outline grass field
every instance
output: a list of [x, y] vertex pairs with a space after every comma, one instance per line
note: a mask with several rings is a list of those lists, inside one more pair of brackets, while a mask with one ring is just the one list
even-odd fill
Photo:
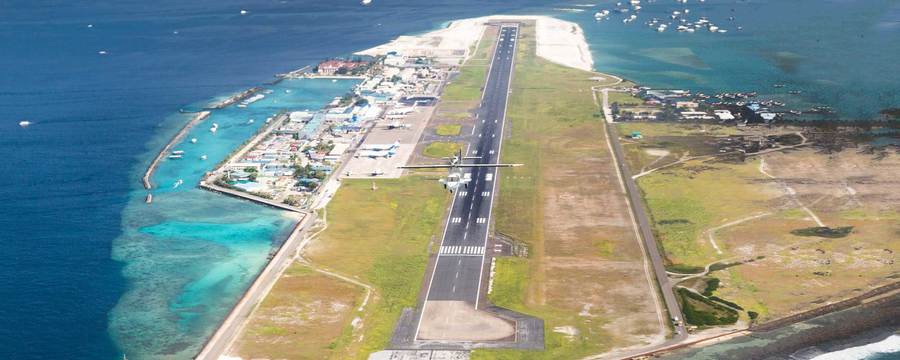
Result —
[[545, 319], [546, 351], [478, 350], [473, 353], [473, 359], [545, 359], [576, 358], [606, 351], [612, 348], [639, 344], [656, 339], [660, 330], [655, 306], [650, 295], [651, 289], [642, 267], [642, 254], [631, 230], [628, 214], [605, 141], [602, 119], [593, 116], [597, 111], [593, 103], [591, 89], [597, 82], [589, 79], [595, 74], [553, 64], [534, 55], [534, 28], [526, 25], [521, 29], [506, 126], [511, 131], [502, 148], [502, 161], [522, 163], [526, 166], [501, 171], [498, 198], [495, 209], [496, 230], [528, 245], [529, 257], [499, 259], [490, 299], [495, 304]]
[[[644, 139], [622, 142], [628, 164], [633, 173], [638, 173], [649, 167], [658, 167], [678, 160], [686, 156], [696, 156], [716, 154], [718, 149], [707, 142], [719, 137], [740, 133], [733, 127], [703, 124], [646, 123], [642, 122], [617, 123], [618, 132], [623, 136], [629, 135], [635, 132], [640, 132]], [[668, 155], [660, 157], [658, 149], [663, 149]]]
[[[900, 250], [900, 242], [896, 241], [900, 228], [897, 211], [900, 205], [891, 194], [900, 192], [900, 186], [887, 174], [900, 171], [900, 156], [890, 155], [880, 159], [852, 150], [826, 155], [806, 149], [781, 153], [772, 153], [764, 156], [765, 167], [778, 181], [769, 178], [760, 172], [760, 157], [751, 158], [742, 163], [715, 161], [691, 161], [646, 175], [638, 179], [659, 240], [672, 267], [686, 269], [701, 267], [714, 261], [753, 261], [713, 271], [710, 275], [722, 281], [713, 295], [737, 304], [746, 310], [739, 314], [744, 321], [749, 320], [748, 310], [758, 314], [757, 321], [765, 322], [860, 294], [874, 287], [884, 285], [900, 277], [900, 270], [894, 263], [893, 254]], [[653, 123], [619, 124], [621, 131], [640, 130], [647, 137], [638, 145], [675, 151], [705, 137], [729, 134], [732, 130], [706, 127], [702, 137], [698, 137], [698, 125], [691, 126]], [[804, 204], [829, 228], [854, 227], [845, 237], [835, 238], [797, 235], [799, 230], [820, 226], [797, 202]], [[635, 156], [628, 164], [649, 160]], [[714, 240], [721, 254], [712, 245]]]
[[462, 143], [454, 142], [437, 141], [428, 144], [423, 151], [424, 155], [429, 157], [436, 158], [450, 157], [457, 153], [462, 147]]
[[375, 191], [370, 180], [345, 180], [327, 208], [328, 228], [305, 250], [305, 256], [313, 266], [357, 280], [372, 287], [374, 293], [361, 313], [355, 309], [361, 305], [364, 289], [340, 279], [323, 275], [301, 265], [294, 265], [266, 299], [242, 339], [239, 353], [268, 358], [365, 359], [370, 352], [381, 350], [387, 346], [392, 331], [403, 308], [414, 307], [426, 266], [430, 243], [435, 236], [439, 236], [441, 220], [449, 197], [440, 185], [421, 176], [408, 176], [397, 180], [379, 180]]
[[607, 100], [610, 105], [616, 103], [620, 105], [639, 105], [643, 103], [643, 100], [639, 98], [628, 93], [616, 91], [610, 91], [607, 96]]
[[461, 125], [455, 124], [443, 124], [436, 127], [435, 131], [436, 135], [443, 136], [456, 136], [460, 134], [461, 129]]
[[726, 257], [717, 253], [704, 235], [704, 230], [753, 214], [767, 211], [770, 205], [768, 201], [780, 195], [775, 188], [758, 187], [752, 180], [764, 180], [764, 176], [757, 171], [758, 162], [749, 162], [745, 164], [734, 164], [700, 160], [688, 162], [680, 166], [661, 170], [638, 179], [638, 184], [642, 189], [657, 236], [671, 263], [693, 267], [703, 267], [708, 263]]
[[466, 63], [461, 66], [458, 76], [452, 80], [451, 84], [444, 89], [441, 100], [453, 102], [458, 101], [478, 101], [481, 97], [481, 92], [490, 62], [490, 52], [495, 41], [495, 33], [486, 33], [480, 42], [473, 56], [468, 59]]
[[327, 358], [335, 355], [335, 350], [340, 344], [348, 341], [352, 332], [351, 321], [363, 297], [364, 289], [353, 284], [340, 281], [317, 272], [303, 264], [294, 263], [285, 273], [255, 312], [236, 345], [236, 353], [244, 359], [261, 358], [309, 359], [316, 358]]
[[365, 358], [368, 353], [384, 349], [387, 345], [394, 326], [403, 308], [416, 306], [416, 300], [424, 274], [430, 243], [440, 232], [441, 219], [446, 207], [448, 196], [441, 186], [422, 177], [409, 176], [396, 180], [377, 181], [377, 190], [371, 191], [371, 181], [346, 181], [328, 206], [329, 228], [307, 249], [307, 257], [311, 262], [346, 276], [351, 276], [374, 287], [375, 293], [362, 318], [362, 340], [355, 339], [339, 352], [339, 358]]

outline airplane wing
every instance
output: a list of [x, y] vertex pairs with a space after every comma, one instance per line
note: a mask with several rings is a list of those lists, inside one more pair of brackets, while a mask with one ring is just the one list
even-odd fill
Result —
[[491, 167], [495, 168], [500, 167], [514, 167], [523, 166], [523, 164], [459, 164], [457, 165], [423, 165], [403, 166], [397, 167], [404, 169], [415, 169], [438, 168], [454, 168], [458, 167], [461, 168], [484, 167]]

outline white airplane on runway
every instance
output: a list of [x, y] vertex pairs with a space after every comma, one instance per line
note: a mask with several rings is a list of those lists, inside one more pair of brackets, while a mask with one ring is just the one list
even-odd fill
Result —
[[486, 167], [496, 168], [503, 167], [514, 167], [523, 166], [523, 164], [504, 164], [500, 163], [488, 164], [464, 164], [463, 161], [469, 159], [480, 159], [480, 157], [462, 157], [462, 150], [459, 150], [458, 154], [448, 158], [443, 158], [449, 161], [447, 165], [424, 165], [402, 166], [398, 168], [408, 169], [448, 168], [449, 172], [447, 178], [438, 180], [444, 185], [444, 187], [452, 193], [460, 187], [468, 188], [468, 184], [471, 180], [470, 173], [463, 173], [463, 168]]

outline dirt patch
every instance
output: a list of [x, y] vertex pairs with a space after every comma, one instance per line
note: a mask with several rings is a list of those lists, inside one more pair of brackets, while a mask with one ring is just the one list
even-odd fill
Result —
[[423, 312], [418, 334], [418, 338], [422, 340], [467, 341], [496, 341], [505, 339], [515, 335], [515, 326], [510, 322], [483, 311], [476, 310], [473, 305], [463, 301], [428, 301]]
[[647, 148], [643, 150], [645, 151], [644, 152], [651, 156], [660, 157], [668, 156], [670, 153], [670, 151], [664, 149], [656, 148]]

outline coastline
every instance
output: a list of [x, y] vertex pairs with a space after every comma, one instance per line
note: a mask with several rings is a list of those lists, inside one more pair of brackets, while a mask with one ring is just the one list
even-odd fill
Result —
[[[579, 25], [547, 16], [510, 16], [498, 15], [452, 21], [447, 28], [429, 32], [416, 36], [401, 36], [388, 43], [355, 53], [359, 55], [379, 56], [384, 55], [393, 48], [421, 51], [426, 42], [431, 50], [458, 50], [460, 46], [465, 49], [473, 48], [480, 38], [488, 21], [517, 20], [531, 20], [536, 22], [538, 55], [552, 62], [582, 70], [592, 71], [593, 62], [584, 34]], [[308, 220], [315, 220], [315, 212], [305, 212], [302, 219], [241, 297], [210, 338], [205, 341], [201, 351], [193, 358], [214, 360], [224, 356], [248, 321], [252, 312], [262, 301], [280, 277], [290, 262], [288, 256], [303, 249], [309, 239], [303, 230], [308, 226]], [[316, 202], [316, 208], [323, 207], [331, 197], [325, 192]], [[245, 195], [236, 193], [231, 195], [263, 204], [272, 206]], [[205, 189], [220, 192], [203, 181], [200, 186]], [[236, 154], [250, 147], [246, 144], [236, 150]], [[438, 38], [436, 46], [432, 41]], [[471, 56], [466, 50], [465, 57]]]
[[[354, 53], [360, 55], [380, 56], [400, 48], [402, 52], [419, 53], [431, 51], [431, 54], [452, 53], [464, 49], [466, 58], [479, 39], [486, 23], [490, 21], [517, 20], [535, 21], [537, 32], [537, 55], [554, 63], [577, 69], [593, 71], [593, 59], [580, 25], [546, 16], [513, 16], [495, 15], [451, 21], [445, 28], [414, 36], [401, 36], [391, 42]], [[216, 351], [226, 351], [238, 334], [221, 335], [220, 332], [242, 328], [249, 319], [250, 312], [267, 294], [285, 268], [285, 260], [277, 255], [266, 266], [213, 336], [208, 340], [204, 349], [196, 358], [209, 358]], [[788, 329], [799, 323], [816, 320], [837, 314], [849, 314], [840, 316], [857, 326], [854, 331], [868, 329], [876, 334], [851, 343], [835, 343], [838, 349], [857, 345], [861, 342], [882, 339], [887, 332], [884, 328], [872, 328], [871, 324], [865, 326], [866, 320], [860, 320], [865, 316], [856, 313], [850, 314], [851, 310], [862, 308], [870, 309], [872, 305], [864, 303], [824, 310], [815, 308], [799, 318], [789, 317], [775, 324], [765, 324], [758, 329], [749, 329], [752, 338], [759, 332], [771, 333]], [[692, 346], [703, 343], [704, 350], [709, 344], [714, 338], [716, 343], [728, 343], [744, 339], [743, 335], [748, 329], [709, 338], [690, 339], [691, 343], [683, 343], [677, 351], [694, 351]], [[279, 249], [277, 254], [287, 253], [284, 248], [292, 248], [291, 252], [302, 249], [308, 239], [302, 238], [301, 221]], [[889, 304], [894, 304], [898, 298], [896, 293], [885, 297]], [[822, 337], [817, 337], [813, 344], [821, 344]], [[298, 244], [292, 243], [298, 236], [303, 240]], [[809, 342], [797, 339], [796, 343], [805, 344]], [[841, 334], [852, 333], [848, 330]]]
[[462, 19], [450, 21], [446, 28], [436, 30], [413, 36], [401, 36], [387, 43], [354, 53], [358, 55], [380, 56], [392, 51], [418, 53], [426, 49], [430, 50], [434, 53], [463, 50], [469, 52], [478, 41], [487, 22], [508, 20], [521, 21], [536, 21], [537, 56], [564, 66], [592, 72], [594, 63], [583, 29], [576, 23], [548, 16], [532, 15], [490, 15], [490, 16]]

